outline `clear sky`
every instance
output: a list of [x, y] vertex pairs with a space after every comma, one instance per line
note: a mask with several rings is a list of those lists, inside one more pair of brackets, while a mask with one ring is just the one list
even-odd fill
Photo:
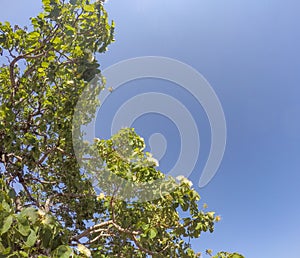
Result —
[[[278, 1], [254, 0], [250, 1], [232, 0], [223, 1], [209, 0], [188, 0], [184, 1], [172, 0], [109, 0], [106, 4], [110, 17], [116, 21], [116, 40], [107, 53], [99, 57], [102, 69], [128, 58], [153, 55], [173, 58], [190, 65], [200, 72], [210, 83], [222, 104], [226, 119], [227, 129], [227, 143], [224, 158], [216, 175], [208, 185], [200, 189], [197, 185], [199, 176], [196, 171], [201, 170], [208, 154], [210, 141], [209, 127], [204, 111], [182, 92], [176, 90], [171, 94], [168, 90], [170, 86], [167, 82], [151, 80], [133, 81], [131, 89], [122, 86], [103, 110], [104, 116], [99, 122], [104, 121], [102, 126], [107, 126], [108, 116], [113, 117], [117, 104], [121, 105], [128, 94], [136, 94], [142, 85], [144, 90], [161, 91], [177, 98], [188, 107], [200, 128], [200, 136], [203, 147], [196, 170], [190, 177], [205, 203], [223, 217], [213, 234], [205, 234], [192, 242], [195, 249], [203, 251], [207, 248], [218, 250], [238, 251], [248, 258], [274, 258], [281, 257], [298, 258], [300, 251], [300, 208], [299, 204], [300, 190], [300, 32], [300, 2], [295, 0]], [[168, 170], [178, 157], [178, 129], [168, 118], [155, 114], [148, 114], [135, 121], [136, 130], [147, 140], [155, 132], [166, 133], [165, 138], [168, 142], [165, 156], [161, 159], [161, 170]], [[9, 1], [1, 0], [0, 19], [20, 24], [27, 23], [27, 18], [37, 13], [40, 7], [40, 1], [13, 0]]]

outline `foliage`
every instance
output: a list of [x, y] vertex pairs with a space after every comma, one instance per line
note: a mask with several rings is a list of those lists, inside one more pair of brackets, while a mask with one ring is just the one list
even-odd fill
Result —
[[241, 255], [236, 253], [231, 254], [227, 252], [220, 252], [215, 256], [212, 257], [215, 258], [243, 258], [245, 257]]
[[[43, 12], [31, 19], [31, 29], [14, 26], [7, 22], [0, 24], [0, 53], [6, 60], [0, 70], [0, 173], [0, 257], [148, 257], [200, 257], [191, 248], [185, 238], [198, 238], [202, 232], [213, 231], [215, 222], [220, 218], [213, 213], [201, 211], [197, 204], [200, 198], [187, 179], [182, 177], [177, 180], [171, 178], [166, 180], [166, 185], [176, 186], [171, 193], [162, 195], [157, 200], [140, 203], [129, 199], [125, 201], [113, 194], [118, 188], [116, 182], [102, 179], [101, 174], [108, 171], [130, 182], [145, 182], [165, 177], [156, 167], [156, 163], [150, 154], [144, 152], [145, 143], [132, 129], [124, 129], [108, 140], [96, 140], [93, 149], [101, 156], [101, 162], [96, 163], [93, 157], [89, 158], [84, 167], [80, 167], [74, 153], [72, 138], [72, 121], [75, 107], [79, 97], [85, 87], [94, 87], [92, 91], [94, 95], [87, 97], [84, 104], [86, 112], [78, 118], [82, 123], [88, 123], [91, 119], [98, 103], [95, 97], [105, 85], [95, 55], [106, 51], [109, 44], [113, 41], [114, 23], [109, 23], [102, 1], [70, 0], [43, 0]], [[98, 180], [104, 180], [102, 189], [95, 188], [89, 174], [83, 172], [98, 166]], [[219, 253], [217, 257], [242, 257], [235, 254]], [[99, 84], [88, 84], [98, 74]], [[180, 209], [185, 216], [179, 217]], [[125, 148], [129, 140], [130, 149]]]

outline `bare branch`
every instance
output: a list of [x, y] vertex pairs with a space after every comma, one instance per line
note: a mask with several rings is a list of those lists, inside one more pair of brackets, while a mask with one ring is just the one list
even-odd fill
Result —
[[82, 238], [90, 234], [96, 233], [95, 232], [95, 231], [102, 227], [107, 226], [111, 224], [112, 224], [112, 220], [108, 220], [108, 221], [103, 222], [95, 225], [91, 227], [90, 227], [84, 231], [80, 234], [71, 238], [71, 241], [75, 241], [77, 242]]

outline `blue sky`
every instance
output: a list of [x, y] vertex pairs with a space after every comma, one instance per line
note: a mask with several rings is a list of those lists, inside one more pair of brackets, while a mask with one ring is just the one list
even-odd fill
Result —
[[[109, 15], [116, 23], [116, 41], [105, 55], [98, 57], [103, 69], [119, 61], [129, 58], [152, 55], [170, 57], [191, 65], [203, 75], [210, 83], [222, 104], [227, 124], [227, 142], [225, 155], [217, 174], [207, 186], [201, 189], [197, 187], [198, 173], [193, 173], [190, 177], [205, 203], [223, 217], [213, 234], [205, 234], [192, 242], [195, 249], [202, 251], [206, 249], [237, 251], [250, 258], [299, 257], [300, 249], [299, 241], [300, 217], [299, 199], [300, 195], [300, 72], [300, 44], [299, 15], [300, 3], [294, 0], [278, 1], [255, 0], [251, 1], [230, 0], [226, 1], [204, 0], [173, 1], [169, 0], [109, 0], [106, 5]], [[168, 170], [178, 155], [178, 131], [173, 123], [166, 118], [155, 114], [150, 114], [137, 120], [134, 125], [137, 131], [147, 139], [154, 132], [168, 132], [165, 136], [168, 141], [166, 154], [161, 161], [162, 169]], [[40, 6], [39, 0], [29, 2], [21, 0], [5, 1], [1, 0], [0, 21], [8, 20], [13, 23], [24, 24], [29, 17], [36, 14]], [[204, 111], [178, 89], [171, 94], [186, 104], [195, 118], [201, 130], [201, 143], [204, 148], [196, 167], [200, 171], [209, 152], [209, 127]], [[109, 121], [109, 116], [113, 116], [115, 102], [122, 103], [124, 93], [135, 95], [140, 84], [144, 90], [158, 90], [168, 92], [169, 83], [150, 80], [133, 81], [131, 88], [122, 87], [108, 106], [103, 106], [105, 115], [102, 121]]]

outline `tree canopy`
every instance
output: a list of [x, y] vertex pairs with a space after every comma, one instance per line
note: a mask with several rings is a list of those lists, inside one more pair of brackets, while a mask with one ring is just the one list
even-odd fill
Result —
[[[76, 118], [80, 124], [86, 124], [91, 120], [98, 104], [96, 97], [105, 86], [105, 80], [101, 75], [98, 60], [94, 57], [98, 53], [104, 53], [113, 40], [114, 30], [114, 23], [109, 21], [102, 1], [72, 0], [43, 0], [43, 11], [31, 20], [30, 28], [12, 25], [8, 22], [0, 23], [0, 53], [4, 64], [0, 68], [0, 245], [0, 257], [148, 257], [200, 257], [192, 249], [188, 239], [199, 237], [202, 232], [213, 232], [215, 222], [221, 218], [213, 212], [202, 210], [198, 207], [199, 195], [192, 187], [191, 182], [183, 177], [176, 179], [165, 177], [150, 154], [145, 152], [145, 142], [130, 128], [123, 129], [109, 140], [97, 139], [91, 148], [81, 148], [82, 154], [88, 154], [87, 162], [81, 164], [75, 154], [73, 138], [74, 110], [81, 94], [86, 87], [92, 87], [92, 96], [87, 96], [84, 102], [85, 110]], [[164, 187], [173, 187], [170, 193], [162, 193], [159, 198], [150, 201], [138, 202], [131, 197], [121, 199], [116, 193], [118, 189], [118, 182], [103, 178], [101, 174], [107, 171], [129, 182], [137, 183], [148, 182], [159, 179], [165, 179]], [[239, 258], [241, 255], [222, 252], [213, 257]], [[91, 180], [90, 170], [95, 171], [100, 188], [94, 187], [95, 180]], [[101, 162], [92, 157], [96, 152], [101, 158]], [[97, 84], [90, 83], [97, 74]], [[212, 250], [206, 250], [207, 255], [212, 255]], [[82, 135], [78, 133], [78, 138], [82, 140]]]

